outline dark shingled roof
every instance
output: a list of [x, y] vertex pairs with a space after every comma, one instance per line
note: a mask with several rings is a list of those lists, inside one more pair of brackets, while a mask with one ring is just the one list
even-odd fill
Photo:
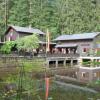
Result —
[[54, 40], [54, 41], [65, 40], [74, 40], [87, 39], [92, 39], [99, 34], [100, 34], [100, 32], [95, 32], [91, 33], [86, 33], [78, 34], [66, 35], [62, 35], [58, 37], [55, 39]]
[[32, 33], [30, 34], [35, 33], [45, 35], [43, 34], [46, 34], [38, 29], [36, 29], [29, 27], [22, 27], [16, 26], [10, 25], [12, 26], [8, 26], [14, 29], [15, 31], [19, 32], [28, 33]]

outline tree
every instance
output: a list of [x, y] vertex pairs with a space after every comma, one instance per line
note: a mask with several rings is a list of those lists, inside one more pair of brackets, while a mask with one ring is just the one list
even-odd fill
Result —
[[5, 30], [5, 10], [4, 7], [5, 9], [5, 4], [4, 0], [1, 0], [0, 3], [0, 35], [2, 35]]
[[24, 37], [17, 40], [16, 39], [17, 48], [19, 51], [22, 50], [26, 51], [27, 50], [32, 52], [32, 50], [38, 48], [39, 44], [39, 40], [36, 34], [32, 34], [34, 35], [26, 36]]
[[[32, 27], [39, 28], [39, 29], [44, 31], [44, 33], [47, 29], [48, 28], [53, 38], [61, 34], [70, 34], [87, 32], [100, 31], [100, 0], [16, 0], [7, 0], [8, 8], [8, 24], [10, 24], [22, 26], [27, 26], [31, 25]], [[0, 24], [0, 34], [4, 32], [5, 26], [5, 9], [4, 11], [5, 5], [4, 0], [1, 0], [0, 3]]]
[[96, 3], [99, 0], [91, 0], [93, 1], [89, 0], [57, 0], [56, 6], [58, 10], [57, 9], [58, 17], [59, 17], [58, 20], [58, 32], [62, 33], [62, 34], [64, 33], [69, 34], [76, 33], [89, 32], [96, 31], [100, 31], [100, 26], [99, 28], [100, 24], [99, 26], [100, 18], [99, 19], [100, 14], [100, 4]]
[[28, 15], [29, 17], [29, 12], [28, 1], [26, 0], [16, 0], [18, 1], [14, 0], [10, 0], [9, 3], [10, 1], [9, 6], [10, 4], [9, 15], [9, 19], [8, 20], [9, 24], [17, 25], [22, 26], [29, 26], [29, 19]]
[[12, 48], [16, 46], [16, 47], [18, 50], [19, 52], [21, 50], [26, 51], [27, 50], [32, 52], [32, 50], [38, 48], [39, 44], [39, 40], [37, 35], [36, 34], [32, 34], [34, 35], [26, 36], [15, 41], [6, 41], [4, 45], [1, 47], [0, 51], [3, 53], [7, 54], [11, 53]]
[[0, 51], [3, 53], [7, 54], [11, 53], [11, 50], [15, 45], [16, 44], [15, 41], [6, 41], [4, 45], [1, 47]]

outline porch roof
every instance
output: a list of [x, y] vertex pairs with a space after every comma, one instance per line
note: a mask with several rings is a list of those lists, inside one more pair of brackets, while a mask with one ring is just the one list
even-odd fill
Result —
[[[47, 44], [47, 42], [43, 41], [39, 41], [40, 44]], [[55, 45], [57, 44], [53, 42], [49, 42], [51, 43], [50, 44]]]
[[45, 33], [40, 30], [36, 28], [28, 27], [23, 27], [10, 25], [6, 31], [5, 33], [6, 35], [11, 28], [15, 30], [17, 32], [26, 33], [30, 34], [37, 33], [35, 34], [45, 35]]
[[77, 44], [61, 44], [54, 46], [57, 48], [64, 48], [73, 47], [77, 47]]
[[55, 39], [53, 40], [56, 41], [69, 40], [77, 40], [90, 39], [94, 39], [98, 34], [99, 36], [100, 32], [95, 32], [91, 33], [85, 33], [77, 34], [65, 35], [61, 35], [59, 36]]

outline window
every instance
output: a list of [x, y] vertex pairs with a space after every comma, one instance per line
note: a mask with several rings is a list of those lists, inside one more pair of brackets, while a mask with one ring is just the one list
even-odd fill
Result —
[[89, 73], [87, 72], [82, 72], [82, 77], [84, 78], [88, 78], [89, 77]]
[[86, 52], [88, 50], [85, 48], [83, 48], [83, 52]]

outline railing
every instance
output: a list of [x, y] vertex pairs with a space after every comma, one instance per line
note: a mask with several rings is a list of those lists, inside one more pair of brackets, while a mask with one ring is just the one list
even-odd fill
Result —
[[67, 54], [62, 54], [56, 53], [58, 54], [47, 54], [47, 57], [79, 57], [79, 54], [71, 54], [73, 53]]

